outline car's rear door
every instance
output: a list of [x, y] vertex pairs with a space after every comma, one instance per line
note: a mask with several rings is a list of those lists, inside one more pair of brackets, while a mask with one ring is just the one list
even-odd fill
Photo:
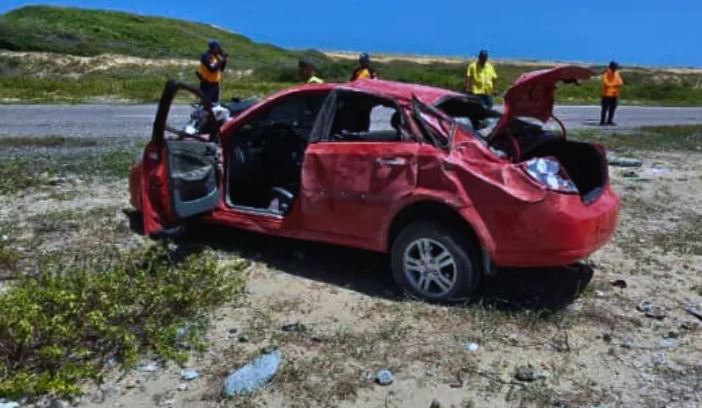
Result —
[[[419, 144], [405, 135], [400, 128], [404, 126], [405, 119], [401, 108], [395, 105], [380, 107], [377, 114], [371, 115], [368, 131], [351, 134], [340, 135], [336, 125], [327, 126], [322, 132], [320, 139], [309, 146], [305, 154], [305, 164], [303, 172], [303, 209], [310, 228], [333, 234], [362, 240], [372, 246], [376, 240], [381, 238], [382, 224], [393, 212], [394, 206], [399, 205], [399, 199], [412, 191], [417, 183], [417, 166], [416, 157]], [[321, 117], [327, 116], [328, 124], [338, 123], [343, 107], [342, 92], [329, 98], [336, 98], [332, 112], [323, 110]], [[394, 137], [384, 123], [389, 123], [396, 112], [397, 133]]]
[[[145, 233], [154, 234], [177, 225], [184, 220], [197, 215], [208, 213], [217, 208], [221, 200], [219, 166], [219, 130], [210, 105], [201, 95], [198, 90], [185, 84], [169, 81], [166, 86], [162, 95], [154, 124], [152, 138], [145, 151], [142, 164], [143, 168], [142, 192]], [[194, 102], [197, 107], [193, 108], [180, 102]]]

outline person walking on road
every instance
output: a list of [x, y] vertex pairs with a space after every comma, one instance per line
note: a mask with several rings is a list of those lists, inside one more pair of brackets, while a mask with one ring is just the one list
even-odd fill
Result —
[[216, 40], [210, 40], [208, 43], [208, 50], [200, 57], [200, 64], [197, 75], [200, 80], [200, 90], [207, 99], [214, 104], [219, 104], [220, 84], [222, 73], [226, 69], [227, 60], [227, 56], [222, 49], [220, 43]]
[[316, 65], [312, 62], [308, 60], [300, 59], [298, 65], [298, 71], [300, 79], [305, 83], [310, 84], [320, 84], [325, 81], [315, 75], [317, 75], [317, 70]]
[[493, 107], [493, 96], [496, 95], [495, 86], [495, 82], [498, 78], [495, 68], [488, 60], [488, 54], [487, 50], [481, 50], [478, 57], [478, 60], [473, 62], [468, 65], [465, 81], [465, 88], [467, 93], [478, 97], [482, 102], [484, 106], [490, 109]]
[[613, 126], [615, 125], [614, 120], [615, 111], [618, 105], [618, 100], [621, 93], [621, 89], [624, 83], [619, 72], [619, 66], [615, 61], [611, 61], [608, 68], [604, 73], [603, 79], [600, 126], [608, 125]]
[[378, 75], [371, 63], [370, 56], [366, 53], [362, 53], [359, 57], [359, 65], [353, 72], [350, 80], [353, 81], [360, 79], [377, 79]]

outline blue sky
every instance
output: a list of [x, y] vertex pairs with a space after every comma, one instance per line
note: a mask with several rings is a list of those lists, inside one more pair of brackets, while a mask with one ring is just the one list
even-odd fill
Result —
[[[702, 67], [702, 0], [636, 0], [606, 1], [596, 0], [566, 1], [510, 0], [477, 2], [466, 0], [331, 0], [283, 1], [267, 0], [229, 1], [195, 0], [183, 1], [71, 0], [65, 1], [45, 1], [41, 3], [122, 10], [144, 14], [169, 16], [215, 24], [246, 35], [256, 40], [294, 48], [317, 48], [331, 50], [362, 50], [377, 52], [472, 56], [481, 48], [488, 48], [494, 57], [604, 62], [614, 59], [626, 64], [690, 66]], [[35, 2], [2, 0], [0, 12]]]

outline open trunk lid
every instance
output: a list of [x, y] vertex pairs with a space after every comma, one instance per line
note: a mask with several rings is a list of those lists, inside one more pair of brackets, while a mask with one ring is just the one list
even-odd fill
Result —
[[552, 118], [555, 99], [555, 92], [559, 82], [570, 83], [576, 83], [594, 76], [595, 72], [587, 68], [575, 66], [562, 66], [554, 68], [536, 71], [523, 74], [516, 80], [514, 84], [506, 93], [504, 97], [504, 110], [501, 122], [503, 126], [507, 124], [515, 117], [530, 117], [545, 122]]

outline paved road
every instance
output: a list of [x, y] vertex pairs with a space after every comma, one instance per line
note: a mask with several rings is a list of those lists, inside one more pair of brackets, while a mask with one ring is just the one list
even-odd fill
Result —
[[[34, 136], [57, 135], [69, 137], [116, 137], [145, 138], [150, 136], [156, 105], [0, 105], [0, 136]], [[616, 121], [620, 127], [629, 128], [651, 125], [702, 124], [702, 108], [624, 107], [618, 110]], [[599, 106], [562, 106], [556, 108], [556, 112], [569, 129], [590, 127], [596, 125], [599, 115]], [[186, 106], [179, 106], [174, 113], [179, 116], [178, 122], [183, 123], [187, 118], [190, 108]]]

